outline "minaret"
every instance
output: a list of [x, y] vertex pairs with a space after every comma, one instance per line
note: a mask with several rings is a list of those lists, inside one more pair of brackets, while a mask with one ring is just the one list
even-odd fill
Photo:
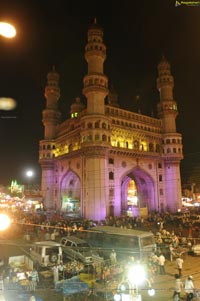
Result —
[[83, 88], [83, 93], [87, 99], [87, 104], [86, 113], [81, 120], [84, 125], [81, 130], [81, 142], [82, 140], [81, 148], [84, 154], [84, 169], [85, 185], [83, 209], [83, 215], [89, 219], [103, 219], [107, 216], [108, 206], [106, 203], [107, 195], [106, 197], [107, 192], [105, 188], [108, 180], [108, 174], [105, 163], [107, 150], [110, 146], [110, 120], [105, 114], [105, 98], [108, 94], [108, 80], [104, 73], [103, 65], [106, 57], [106, 47], [103, 42], [103, 29], [97, 24], [95, 19], [95, 23], [91, 25], [88, 30], [88, 41], [85, 50], [85, 58], [88, 64], [88, 71], [83, 80], [84, 87]]
[[173, 213], [182, 208], [181, 191], [180, 163], [180, 162], [183, 157], [182, 152], [182, 134], [177, 133], [176, 126], [176, 118], [178, 114], [177, 104], [173, 97], [174, 80], [171, 74], [170, 65], [164, 56], [163, 56], [158, 66], [158, 70], [157, 87], [159, 91], [160, 95], [160, 101], [157, 107], [158, 109], [158, 117], [162, 120], [163, 148], [163, 155], [165, 167], [165, 174], [164, 174], [166, 186], [165, 189], [166, 198], [168, 199], [169, 208]]
[[85, 58], [88, 64], [88, 74], [84, 77], [83, 81], [84, 85], [83, 92], [87, 99], [87, 110], [88, 114], [104, 114], [104, 106], [105, 98], [108, 93], [108, 80], [103, 71], [103, 65], [106, 58], [106, 47], [103, 42], [103, 29], [96, 24], [96, 18], [95, 23], [89, 28], [88, 33], [88, 42], [85, 48]]
[[56, 128], [59, 122], [61, 114], [58, 110], [57, 105], [57, 103], [60, 97], [59, 78], [59, 74], [56, 72], [54, 66], [52, 71], [48, 73], [47, 78], [47, 84], [45, 88], [46, 108], [43, 112], [43, 122], [45, 129], [45, 131], [44, 138], [48, 140], [50, 139], [54, 139], [55, 138], [55, 134]]
[[169, 63], [163, 55], [161, 61], [158, 65], [158, 70], [157, 87], [160, 93], [160, 102], [158, 105], [158, 114], [161, 119], [162, 117], [163, 123], [163, 131], [165, 132], [169, 132], [173, 133], [176, 132], [176, 123], [175, 121], [178, 114], [177, 108], [177, 104], [173, 97], [174, 80], [172, 75], [171, 74], [170, 65]]
[[40, 140], [40, 156], [39, 161], [41, 165], [42, 171], [41, 187], [44, 203], [46, 209], [55, 209], [56, 205], [57, 204], [53, 204], [54, 180], [53, 182], [54, 176], [54, 159], [55, 141], [54, 141], [56, 134], [56, 129], [58, 125], [60, 120], [61, 114], [58, 110], [57, 103], [60, 97], [59, 78], [59, 74], [55, 71], [54, 67], [53, 70], [47, 74], [47, 84], [45, 88], [46, 107], [43, 111], [42, 116], [43, 114], [43, 119], [42, 119], [44, 127], [44, 140]]

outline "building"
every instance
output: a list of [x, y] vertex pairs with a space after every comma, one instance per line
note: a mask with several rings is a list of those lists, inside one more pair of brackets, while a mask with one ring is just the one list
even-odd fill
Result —
[[71, 118], [60, 123], [61, 114], [58, 109], [58, 103], [60, 96], [59, 75], [54, 69], [47, 75], [47, 84], [45, 88], [46, 107], [43, 111], [44, 139], [40, 141], [39, 160], [42, 171], [42, 179], [41, 188], [46, 209], [61, 211], [70, 216], [79, 216], [89, 219], [100, 220], [110, 216], [119, 216], [123, 214], [137, 215], [153, 211], [168, 211], [175, 212], [181, 208], [181, 191], [180, 162], [183, 157], [182, 152], [182, 136], [176, 130], [177, 104], [173, 97], [174, 82], [169, 63], [163, 56], [158, 66], [157, 88], [160, 94], [160, 100], [157, 106], [158, 118], [154, 118], [119, 108], [116, 92], [108, 89], [108, 79], [104, 73], [104, 63], [106, 56], [106, 47], [103, 42], [103, 29], [95, 23], [88, 28], [87, 43], [85, 50], [85, 56], [88, 66], [88, 71], [83, 80], [83, 94], [88, 101], [85, 107], [78, 97], [71, 106]]

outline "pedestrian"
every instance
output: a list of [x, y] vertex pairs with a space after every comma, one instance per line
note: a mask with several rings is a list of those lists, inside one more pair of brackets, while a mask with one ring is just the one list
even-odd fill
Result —
[[39, 276], [38, 272], [34, 267], [33, 270], [30, 274], [29, 279], [29, 287], [30, 291], [35, 291], [38, 283], [39, 283]]
[[110, 257], [111, 265], [115, 265], [117, 262], [117, 256], [115, 250], [113, 249], [110, 255]]
[[32, 271], [32, 272], [29, 273], [29, 278], [28, 276], [29, 282], [29, 287], [30, 291], [33, 291], [33, 293], [36, 289], [37, 285], [39, 281], [39, 277], [38, 272], [34, 267]]
[[170, 244], [169, 246], [170, 258], [171, 263], [172, 262], [175, 255], [175, 250], [172, 244]]
[[184, 262], [180, 255], [179, 255], [177, 259], [176, 258], [176, 262], [179, 274], [180, 278], [182, 275], [182, 270], [183, 262]]
[[175, 288], [173, 296], [173, 300], [176, 301], [182, 300], [181, 299], [181, 293], [183, 286], [183, 284], [180, 278], [179, 274], [175, 274]]
[[193, 278], [190, 274], [185, 281], [185, 287], [184, 287], [186, 295], [186, 301], [191, 301], [193, 299], [194, 295], [194, 287]]
[[65, 279], [65, 265], [64, 267], [62, 260], [58, 266], [58, 270], [60, 275], [62, 279]]
[[160, 269], [160, 275], [164, 275], [166, 273], [165, 270], [165, 256], [161, 253], [159, 257], [158, 256], [158, 261]]
[[8, 276], [9, 274], [9, 282], [14, 283], [18, 282], [17, 281], [16, 278], [17, 280], [17, 274], [14, 268], [10, 268], [9, 271]]
[[156, 253], [157, 252], [153, 252], [151, 255], [151, 261], [153, 266], [154, 272], [156, 275], [157, 275], [159, 271], [158, 272], [159, 262], [159, 258]]
[[53, 274], [54, 284], [56, 288], [56, 284], [59, 280], [59, 267], [57, 263], [56, 262], [52, 269], [53, 270]]

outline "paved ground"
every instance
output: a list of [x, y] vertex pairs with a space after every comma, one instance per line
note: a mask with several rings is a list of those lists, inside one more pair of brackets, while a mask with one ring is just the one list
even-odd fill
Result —
[[[172, 297], [174, 289], [174, 274], [177, 273], [176, 264], [175, 262], [166, 261], [166, 275], [157, 275], [153, 286], [156, 291], [155, 297], [149, 297], [146, 291], [142, 290], [140, 292], [142, 296], [142, 301], [152, 300], [153, 301], [167, 301], [172, 300]], [[45, 287], [39, 286], [35, 294], [37, 301], [69, 301], [83, 301], [98, 300], [91, 296], [88, 297], [81, 295], [70, 298], [64, 298], [63, 294], [55, 290], [51, 287]], [[183, 274], [182, 279], [185, 280], [188, 275], [192, 275], [196, 289], [200, 291], [200, 257], [194, 257], [187, 255], [184, 259], [183, 270]], [[6, 301], [29, 301], [31, 294], [28, 294], [17, 289], [6, 289], [5, 292]], [[1, 244], [0, 254], [3, 258], [4, 253], [7, 255], [12, 256], [14, 252], [15, 256], [16, 254], [16, 248], [6, 246], [6, 249]], [[184, 292], [183, 290], [182, 294], [183, 300], [185, 299]], [[20, 250], [17, 251], [21, 255]], [[103, 299], [98, 299], [99, 301]]]
[[[155, 277], [154, 289], [155, 288], [156, 289], [156, 293], [152, 300], [157, 301], [165, 301], [172, 300], [172, 296], [174, 291], [174, 274], [178, 272], [175, 261], [173, 262], [167, 261], [166, 266], [166, 275], [159, 275]], [[193, 277], [195, 288], [200, 291], [200, 257], [194, 257], [187, 255], [186, 255], [184, 259], [182, 275], [182, 281], [184, 282], [188, 275], [192, 275]], [[144, 293], [143, 301], [147, 300], [151, 300], [146, 295], [146, 293]], [[181, 295], [184, 300], [185, 300], [185, 295], [183, 290]]]
[[[172, 300], [172, 297], [174, 289], [174, 274], [177, 273], [176, 264], [177, 263], [173, 262], [167, 261], [166, 266], [166, 275], [158, 275], [155, 277], [155, 281], [153, 286], [156, 291], [155, 297], [149, 297], [146, 290], [140, 290], [142, 297], [142, 301], [152, 300], [153, 301], [167, 301]], [[184, 281], [188, 275], [192, 275], [194, 280], [195, 288], [200, 291], [200, 257], [194, 257], [187, 255], [184, 259], [182, 280]], [[35, 296], [37, 301], [63, 301], [64, 297], [62, 293], [58, 292], [52, 288], [43, 288], [39, 287], [36, 292]], [[5, 290], [6, 301], [29, 301], [30, 295], [24, 292], [17, 290]], [[93, 296], [88, 297], [83, 295], [78, 295], [80, 296], [75, 296], [71, 298], [65, 298], [65, 301], [85, 301], [96, 300]], [[183, 300], [185, 300], [185, 295], [183, 289], [182, 296]], [[103, 299], [98, 299], [99, 301]], [[109, 285], [106, 287], [109, 288]]]

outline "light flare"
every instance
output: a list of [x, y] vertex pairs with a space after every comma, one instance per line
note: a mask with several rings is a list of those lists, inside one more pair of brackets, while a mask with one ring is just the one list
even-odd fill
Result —
[[9, 217], [5, 214], [0, 214], [0, 231], [4, 231], [5, 230], [9, 227], [11, 222]]
[[15, 37], [16, 33], [16, 29], [15, 28], [12, 24], [5, 22], [0, 22], [0, 35], [2, 35], [2, 36], [7, 38], [11, 38]]

